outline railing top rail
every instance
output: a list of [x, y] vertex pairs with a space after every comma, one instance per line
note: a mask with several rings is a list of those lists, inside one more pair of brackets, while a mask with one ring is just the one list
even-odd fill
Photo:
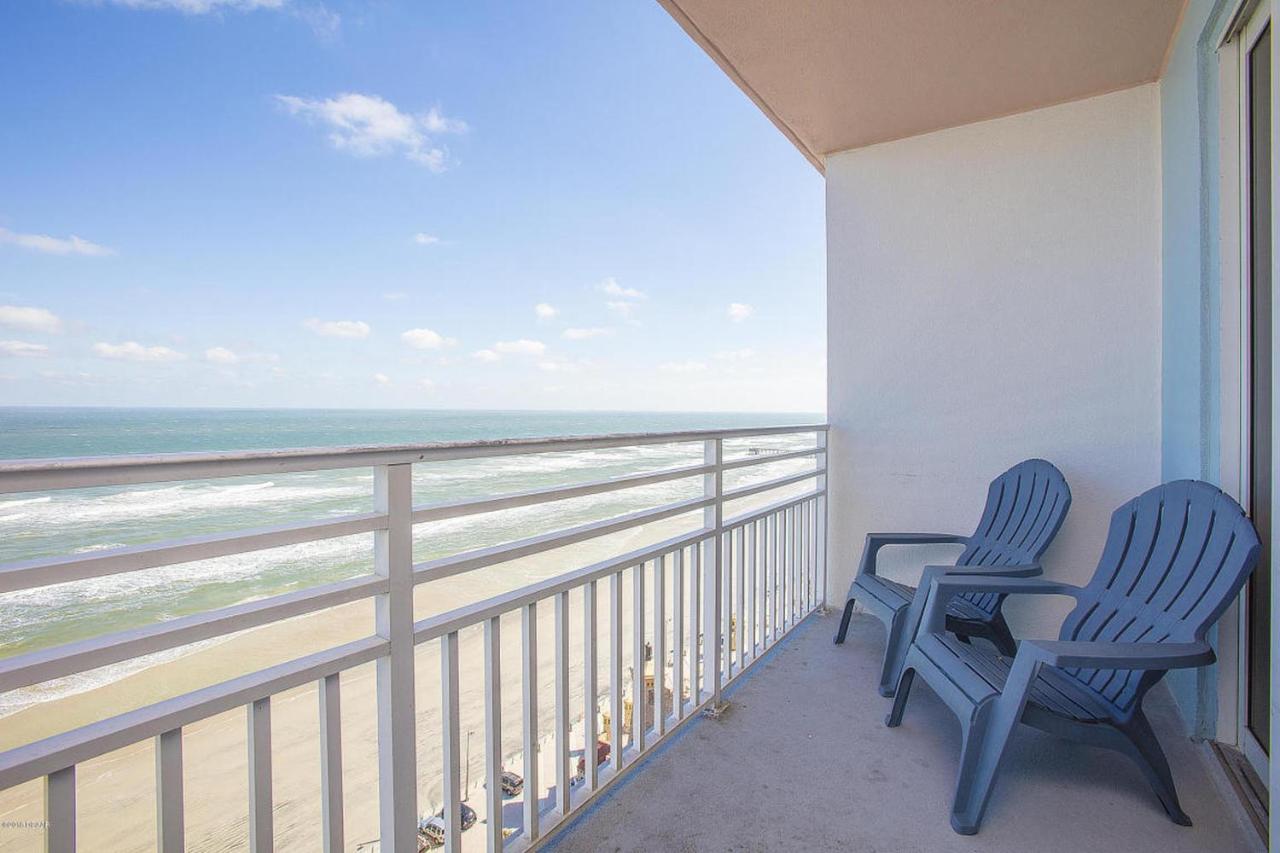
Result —
[[266, 474], [277, 474], [392, 464], [571, 451], [827, 431], [827, 423], [802, 425], [491, 440], [319, 448], [50, 458], [0, 461], [0, 493], [121, 485]]

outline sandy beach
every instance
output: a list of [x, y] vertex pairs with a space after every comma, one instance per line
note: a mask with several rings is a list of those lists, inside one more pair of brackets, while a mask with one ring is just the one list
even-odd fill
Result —
[[[235, 635], [83, 693], [43, 702], [0, 719], [0, 749], [6, 749], [372, 633], [373, 601], [362, 601]], [[248, 793], [244, 711], [238, 709], [184, 728], [186, 846], [192, 851], [235, 851], [247, 847]], [[154, 750], [148, 741], [78, 766], [78, 832], [84, 849], [127, 852], [155, 850]], [[320, 783], [317, 690], [311, 685], [272, 697], [274, 821], [277, 850], [314, 851], [320, 846]], [[697, 526], [699, 520], [686, 516], [418, 587], [415, 594], [416, 618], [423, 618], [673, 536]], [[374, 666], [369, 664], [342, 674], [342, 723], [347, 850], [377, 838], [377, 746]], [[418, 646], [416, 674], [419, 807], [424, 814], [437, 809], [441, 800], [439, 650], [434, 641]], [[484, 821], [482, 634], [479, 625], [461, 634], [461, 724], [465, 753], [469, 736], [469, 801]], [[502, 618], [502, 687], [504, 763], [521, 773], [520, 616], [514, 612]], [[42, 850], [42, 783], [38, 781], [0, 793], [0, 853]], [[539, 607], [539, 733], [549, 738], [553, 724], [553, 612], [549, 600]], [[577, 729], [583, 716], [583, 593], [570, 594], [571, 714]], [[599, 683], [602, 702], [609, 692], [608, 581], [599, 583]], [[631, 665], [631, 573], [624, 578], [624, 674]], [[484, 824], [466, 832], [467, 847], [483, 843]], [[667, 570], [667, 620], [671, 620], [672, 572]], [[507, 805], [508, 822], [518, 809]]]

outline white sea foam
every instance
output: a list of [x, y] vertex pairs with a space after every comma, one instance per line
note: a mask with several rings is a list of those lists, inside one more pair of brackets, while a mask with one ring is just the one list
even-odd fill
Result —
[[309, 503], [335, 499], [365, 497], [370, 493], [356, 485], [336, 484], [319, 486], [278, 485], [272, 481], [229, 485], [195, 484], [132, 490], [93, 495], [69, 493], [52, 498], [46, 497], [25, 502], [28, 512], [0, 515], [0, 525], [8, 527], [17, 522], [58, 526], [65, 530], [73, 526], [139, 520], [143, 521], [222, 511], [276, 507], [294, 512]]
[[48, 503], [53, 499], [49, 496], [39, 496], [41, 497], [0, 501], [0, 514], [13, 508], [35, 504]]
[[[128, 604], [133, 596], [182, 593], [203, 583], [224, 583], [249, 580], [266, 574], [300, 566], [341, 565], [367, 557], [371, 560], [372, 549], [367, 534], [298, 544], [271, 550], [222, 557], [184, 564], [112, 575], [8, 593], [0, 596], [0, 632], [16, 629], [31, 619], [48, 618], [46, 608], [63, 608], [91, 601], [105, 605]], [[288, 578], [281, 572], [281, 586], [287, 585]]]

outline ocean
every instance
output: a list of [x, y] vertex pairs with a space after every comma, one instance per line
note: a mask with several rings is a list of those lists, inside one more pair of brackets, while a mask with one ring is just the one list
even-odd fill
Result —
[[[0, 459], [387, 444], [818, 423], [824, 417], [816, 413], [771, 414], [461, 411], [0, 408]], [[368, 468], [335, 471], [0, 496], [0, 563], [370, 511], [373, 475]], [[0, 595], [0, 658], [366, 573], [372, 564], [371, 536], [367, 534]], [[683, 444], [430, 463], [415, 466], [414, 504], [483, 496], [592, 480], [700, 462], [701, 446]], [[696, 496], [701, 484], [693, 479], [416, 526], [414, 559], [420, 561]], [[31, 689], [0, 695], [0, 715], [45, 698], [86, 690], [162, 658], [156, 656]], [[813, 443], [812, 434], [727, 441], [726, 457], [754, 448], [792, 449]], [[791, 460], [726, 474], [726, 487], [772, 478], [804, 467], [806, 460]]]

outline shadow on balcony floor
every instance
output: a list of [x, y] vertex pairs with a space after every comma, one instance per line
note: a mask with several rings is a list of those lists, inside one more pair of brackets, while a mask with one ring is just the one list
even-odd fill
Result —
[[882, 724], [890, 703], [875, 692], [884, 633], [879, 623], [866, 615], [855, 616], [846, 645], [832, 645], [836, 617], [812, 617], [730, 693], [731, 710], [719, 721], [697, 720], [552, 842], [555, 851], [770, 851], [779, 850], [932, 851], [1061, 851], [1124, 850], [1134, 852], [1245, 851], [1263, 848], [1230, 810], [1209, 775], [1206, 752], [1182, 735], [1167, 691], [1157, 687], [1146, 704], [1169, 755], [1183, 804], [1196, 825], [1186, 829], [1170, 823], [1136, 768], [1118, 754], [1065, 742], [1020, 726], [979, 835], [970, 838], [952, 833], [948, 820], [959, 749], [959, 728], [953, 715], [919, 679], [901, 729], [891, 730]]

